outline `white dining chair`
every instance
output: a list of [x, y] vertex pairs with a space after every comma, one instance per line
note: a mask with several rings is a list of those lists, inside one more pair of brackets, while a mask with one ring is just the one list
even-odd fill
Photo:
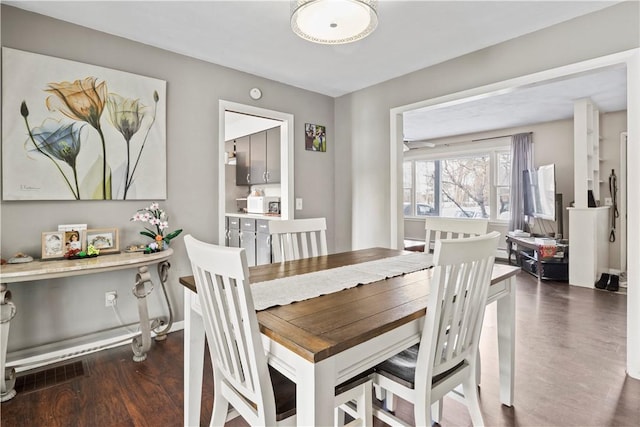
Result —
[[326, 228], [326, 218], [311, 218], [309, 219], [279, 220], [273, 220], [269, 222], [269, 231], [271, 239], [273, 262], [278, 262], [287, 261], [316, 256], [327, 255]]
[[429, 252], [435, 245], [435, 241], [441, 239], [461, 238], [486, 234], [489, 220], [485, 219], [453, 218], [441, 217], [427, 217], [425, 220], [425, 252]]
[[[469, 238], [437, 240], [435, 246], [433, 275], [431, 280], [425, 320], [420, 343], [396, 355], [375, 367], [375, 372], [371, 376], [375, 386], [381, 389], [384, 397], [393, 398], [398, 396], [414, 405], [415, 426], [431, 426], [431, 406], [457, 387], [462, 384], [465, 399], [474, 426], [484, 425], [478, 399], [476, 372], [478, 345], [498, 240], [501, 233], [495, 232], [488, 234]], [[386, 408], [374, 408], [374, 416], [391, 425], [401, 425], [405, 424], [391, 412]]]
[[[296, 410], [296, 384], [268, 365], [261, 339], [261, 335], [249, 284], [249, 275], [245, 250], [241, 248], [229, 248], [206, 243], [187, 235], [184, 240], [193, 271], [198, 298], [201, 306], [204, 326], [214, 373], [214, 401], [210, 426], [221, 426], [229, 419], [239, 415], [253, 426], [294, 425]], [[366, 376], [348, 383], [343, 383], [335, 389], [341, 391], [336, 397], [335, 404], [354, 416], [353, 424], [372, 426], [371, 380]], [[229, 405], [235, 410], [229, 412]]]

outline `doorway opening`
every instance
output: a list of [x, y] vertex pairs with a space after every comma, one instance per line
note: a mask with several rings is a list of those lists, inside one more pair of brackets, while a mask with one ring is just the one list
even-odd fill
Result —
[[218, 207], [219, 221], [218, 228], [219, 244], [224, 245], [225, 237], [225, 218], [227, 211], [226, 164], [228, 160], [228, 155], [224, 145], [228, 138], [238, 137], [242, 133], [248, 134], [272, 127], [280, 127], [280, 214], [283, 219], [293, 219], [293, 167], [293, 134], [294, 118], [291, 114], [223, 100], [219, 100], [219, 125], [218, 148], [219, 169], [218, 184]]

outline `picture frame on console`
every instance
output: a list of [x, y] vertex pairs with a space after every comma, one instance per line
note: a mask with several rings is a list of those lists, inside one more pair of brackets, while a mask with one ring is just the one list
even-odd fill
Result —
[[65, 232], [61, 231], [54, 231], [52, 232], [43, 232], [41, 240], [41, 258], [46, 259], [63, 258], [65, 251]]
[[99, 250], [101, 254], [115, 253], [119, 252], [119, 243], [118, 228], [102, 228], [100, 229], [88, 229], [86, 232], [85, 247], [92, 245], [94, 248]]

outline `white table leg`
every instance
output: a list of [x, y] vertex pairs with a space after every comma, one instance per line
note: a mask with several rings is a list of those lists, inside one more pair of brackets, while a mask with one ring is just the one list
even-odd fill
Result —
[[334, 358], [329, 358], [314, 364], [307, 361], [300, 360], [299, 365], [296, 370], [297, 374], [297, 390], [296, 394], [297, 402], [297, 426], [333, 426], [335, 381], [336, 375]]
[[509, 294], [497, 300], [497, 320], [499, 363], [500, 387], [500, 399], [501, 403], [507, 406], [513, 406], [514, 394], [515, 352], [515, 341], [516, 327], [515, 318], [516, 302], [515, 277], [511, 276], [506, 282]]
[[10, 400], [16, 395], [15, 387], [15, 370], [12, 368], [6, 370], [6, 364], [7, 348], [10, 322], [17, 312], [14, 304], [11, 300], [11, 293], [7, 289], [7, 285], [3, 282], [0, 286], [0, 402], [4, 402]]
[[201, 407], [205, 342], [205, 335], [203, 323], [201, 315], [192, 309], [191, 298], [194, 294], [189, 290], [185, 288], [184, 295], [184, 311], [185, 315], [184, 324], [184, 426], [199, 426]]

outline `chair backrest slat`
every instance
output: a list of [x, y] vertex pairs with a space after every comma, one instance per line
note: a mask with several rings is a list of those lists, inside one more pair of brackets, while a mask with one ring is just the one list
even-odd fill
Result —
[[271, 237], [272, 252], [274, 262], [288, 261], [315, 256], [327, 255], [326, 230], [326, 218], [313, 218], [311, 219], [283, 220], [274, 220], [269, 222], [269, 230]]
[[[431, 377], [447, 371], [465, 360], [472, 360], [476, 355], [495, 255], [500, 233], [493, 232], [489, 234], [469, 238], [437, 240], [434, 255], [434, 268], [429, 299], [417, 364], [416, 380]], [[425, 383], [421, 387], [432, 386]]]

